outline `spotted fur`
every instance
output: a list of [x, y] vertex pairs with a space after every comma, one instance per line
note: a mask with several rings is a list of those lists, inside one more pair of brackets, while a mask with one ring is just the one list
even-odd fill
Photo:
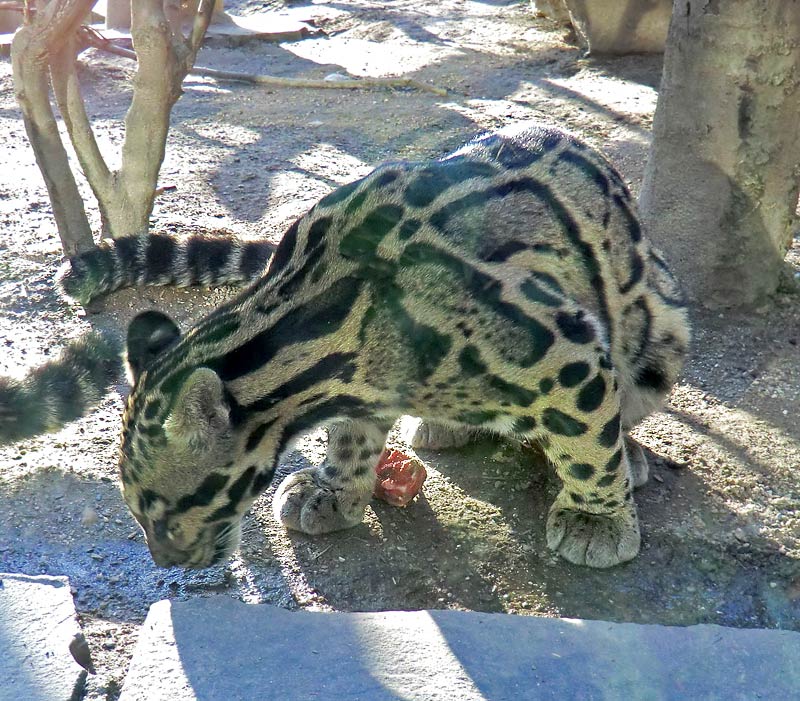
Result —
[[32, 370], [27, 376], [20, 380], [0, 376], [0, 444], [10, 443], [62, 428], [65, 424], [84, 415], [98, 403], [118, 374], [121, 366], [119, 345], [107, 336], [92, 332], [67, 345], [57, 359]]
[[646, 241], [630, 193], [612, 164], [579, 140], [556, 129], [528, 126], [486, 135], [440, 161], [388, 164], [328, 195], [289, 228], [261, 280], [181, 334], [169, 317], [150, 311], [132, 321], [127, 335], [133, 385], [123, 420], [120, 465], [125, 500], [144, 529], [154, 561], [163, 566], [205, 567], [222, 560], [237, 546], [239, 518], [272, 478], [277, 460], [291, 440], [323, 423], [329, 426], [328, 455], [323, 465], [293, 473], [278, 487], [275, 514], [287, 527], [314, 534], [349, 527], [360, 521], [374, 484], [373, 470], [392, 422], [402, 413], [424, 417], [416, 445], [448, 445], [455, 434], [487, 432], [538, 442], [564, 484], [547, 519], [547, 543], [569, 561], [603, 568], [635, 557], [641, 543], [632, 487], [647, 477], [639, 454], [629, 456], [624, 432], [657, 407], [678, 376], [689, 338], [685, 311], [677, 288], [664, 262]]

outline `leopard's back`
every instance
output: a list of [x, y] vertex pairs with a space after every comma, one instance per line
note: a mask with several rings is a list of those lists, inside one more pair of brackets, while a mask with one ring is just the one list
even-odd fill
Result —
[[[326, 196], [289, 231], [263, 283], [268, 289], [270, 276], [303, 278], [302, 293], [312, 294], [327, 283], [322, 271], [341, 269], [343, 261], [332, 260], [331, 249], [359, 267], [357, 275], [376, 281], [400, 271], [408, 305], [418, 302], [418, 316], [464, 294], [480, 296], [485, 274], [503, 288], [503, 294], [523, 303], [553, 309], [563, 306], [590, 315], [611, 355], [622, 388], [625, 426], [631, 426], [653, 411], [677, 378], [689, 343], [688, 322], [681, 293], [659, 253], [653, 250], [643, 233], [635, 203], [618, 171], [601, 155], [565, 131], [541, 126], [517, 126], [481, 137], [441, 160], [421, 163], [389, 163], [376, 168], [371, 174]], [[437, 269], [464, 269], [444, 299], [429, 281]], [[555, 332], [567, 334], [568, 320]], [[303, 275], [313, 265], [313, 276]]]

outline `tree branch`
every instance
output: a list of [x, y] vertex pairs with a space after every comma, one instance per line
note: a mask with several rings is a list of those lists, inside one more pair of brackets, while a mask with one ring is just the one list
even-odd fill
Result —
[[384, 88], [411, 88], [435, 94], [441, 96], [447, 96], [447, 90], [429, 85], [413, 79], [389, 77], [383, 78], [372, 78], [368, 77], [355, 79], [329, 80], [287, 78], [255, 74], [248, 74], [198, 67], [190, 72], [196, 75], [210, 77], [220, 80], [227, 80], [275, 87], [298, 88], [337, 89], [359, 89], [375, 87]]
[[[359, 89], [373, 87], [404, 88], [412, 88], [442, 96], [447, 96], [447, 90], [408, 78], [367, 78], [331, 81], [324, 80], [287, 78], [227, 71], [198, 66], [194, 66], [188, 72], [189, 74], [212, 78], [222, 81], [226, 80], [274, 87], [336, 89]], [[137, 60], [136, 52], [117, 46], [95, 31], [83, 26], [84, 36], [87, 43], [97, 49], [119, 56]]]
[[187, 65], [187, 71], [191, 70], [213, 15], [215, 0], [201, 0], [194, 19], [190, 36], [188, 40], [188, 46], [191, 53], [191, 58]]
[[94, 0], [66, 0], [61, 3], [53, 1], [42, 8], [33, 21], [19, 29], [12, 40], [12, 65], [15, 93], [21, 109], [24, 124], [47, 188], [64, 252], [69, 256], [91, 248], [94, 244], [90, 227], [50, 103], [47, 71], [50, 51], [58, 51], [75, 31], [81, 20], [94, 4]]
[[[24, 14], [26, 11], [26, 5], [22, 2], [0, 2], [0, 10], [6, 11], [10, 11], [19, 12]], [[32, 16], [35, 12], [35, 8], [30, 8], [30, 13]]]
[[73, 36], [56, 54], [50, 53], [50, 70], [53, 89], [58, 106], [79, 161], [89, 183], [101, 207], [110, 195], [111, 181], [111, 174], [96, 141], [90, 122], [86, 113], [76, 69], [76, 49], [77, 35]]

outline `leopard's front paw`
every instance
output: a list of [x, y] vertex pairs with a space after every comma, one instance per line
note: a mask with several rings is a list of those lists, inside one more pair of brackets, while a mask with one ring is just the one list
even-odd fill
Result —
[[371, 489], [365, 493], [349, 488], [333, 488], [325, 481], [320, 468], [305, 468], [289, 475], [278, 488], [273, 500], [273, 508], [276, 519], [287, 528], [314, 535], [349, 528], [359, 524], [371, 496]]
[[547, 520], [546, 533], [548, 546], [571, 563], [598, 568], [606, 568], [630, 560], [636, 556], [639, 551], [641, 540], [635, 506], [632, 501], [623, 505], [618, 512], [609, 515], [588, 513], [577, 509], [572, 505], [567, 506], [567, 498], [562, 498], [563, 492], [552, 506]]

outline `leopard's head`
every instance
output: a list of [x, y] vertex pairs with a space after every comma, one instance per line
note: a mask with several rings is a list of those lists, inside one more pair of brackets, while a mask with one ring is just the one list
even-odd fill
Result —
[[231, 415], [231, 398], [227, 397], [222, 379], [212, 368], [195, 363], [190, 345], [181, 342], [179, 329], [170, 318], [158, 312], [141, 313], [129, 325], [127, 341], [127, 359], [132, 388], [124, 415], [119, 467], [125, 501], [144, 531], [149, 548], [156, 565], [204, 568], [226, 560], [238, 545], [241, 518], [271, 476], [240, 459], [236, 452], [242, 443]]

